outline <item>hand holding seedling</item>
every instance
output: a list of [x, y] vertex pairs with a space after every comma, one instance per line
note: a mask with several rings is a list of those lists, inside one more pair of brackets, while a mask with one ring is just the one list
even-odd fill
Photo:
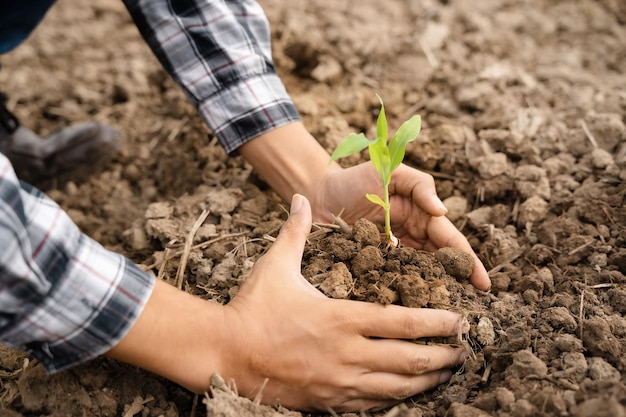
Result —
[[403, 160], [407, 144], [415, 139], [421, 130], [421, 117], [417, 115], [412, 117], [401, 126], [393, 137], [388, 142], [388, 127], [383, 100], [378, 96], [381, 106], [377, 122], [377, 138], [369, 141], [363, 133], [349, 135], [337, 147], [331, 156], [331, 161], [360, 152], [366, 148], [369, 148], [371, 162], [380, 176], [383, 190], [383, 198], [376, 194], [366, 192], [365, 197], [371, 202], [383, 208], [384, 214], [385, 235], [390, 244], [397, 247], [398, 239], [392, 234], [390, 219], [390, 207], [389, 190], [392, 172], [399, 167]]
[[[301, 122], [295, 122], [276, 129], [242, 146], [239, 151], [255, 169], [284, 199], [289, 200], [294, 193], [305, 194], [311, 203], [314, 221], [333, 223], [333, 215], [340, 213], [342, 218], [350, 224], [361, 218], [366, 218], [379, 224], [384, 225], [384, 210], [363, 197], [368, 193], [383, 195], [383, 186], [380, 175], [370, 162], [343, 169], [335, 162], [328, 164], [329, 154], [324, 150]], [[404, 244], [415, 248], [433, 251], [443, 247], [454, 247], [472, 255], [475, 260], [475, 267], [470, 280], [477, 289], [487, 290], [491, 284], [486, 269], [463, 234], [445, 216], [447, 210], [437, 195], [433, 176], [401, 164], [392, 172], [388, 188], [390, 204], [390, 223], [396, 237]]]
[[[472, 254], [476, 261], [471, 280], [478, 289], [489, 289], [490, 281], [486, 271], [467, 241], [445, 217], [437, 217], [443, 215], [448, 211], [436, 195], [433, 177], [402, 165], [407, 144], [416, 138], [421, 128], [421, 116], [414, 116], [402, 124], [396, 133], [388, 141], [388, 128], [383, 100], [379, 98], [381, 107], [377, 122], [377, 138], [369, 141], [364, 134], [351, 134], [340, 143], [331, 156], [331, 161], [356, 153], [369, 148], [371, 164], [380, 177], [380, 181], [377, 185], [370, 179], [371, 189], [364, 194], [367, 200], [383, 208], [385, 234], [390, 244], [397, 245], [399, 239], [392, 233], [393, 228], [404, 243], [417, 248], [433, 250], [446, 246], [456, 247]], [[341, 189], [335, 195], [345, 196], [348, 191], [340, 180], [335, 182]], [[364, 171], [362, 174], [353, 174], [352, 178], [367, 179], [371, 177]], [[361, 165], [351, 170], [354, 172], [367, 170], [366, 165]], [[345, 220], [353, 221], [358, 219], [352, 211]], [[382, 188], [382, 197], [370, 191]], [[362, 217], [371, 218], [377, 214], [362, 213]], [[357, 188], [350, 184], [353, 193]], [[394, 220], [392, 228], [392, 216]]]

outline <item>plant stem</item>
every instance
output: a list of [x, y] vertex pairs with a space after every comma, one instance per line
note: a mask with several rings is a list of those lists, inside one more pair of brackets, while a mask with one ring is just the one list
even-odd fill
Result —
[[392, 243], [390, 220], [390, 208], [389, 193], [388, 184], [384, 184], [384, 201], [385, 205], [384, 209], [385, 219], [385, 233], [388, 241]]

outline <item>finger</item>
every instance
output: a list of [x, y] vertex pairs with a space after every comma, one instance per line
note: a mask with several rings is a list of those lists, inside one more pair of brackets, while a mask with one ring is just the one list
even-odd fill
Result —
[[429, 174], [420, 171], [401, 164], [392, 175], [392, 180], [390, 186], [390, 193], [404, 196], [411, 199], [412, 202], [422, 210], [432, 216], [442, 216], [446, 214], [448, 210], [438, 196], [436, 190], [434, 178]]
[[487, 272], [484, 266], [463, 234], [445, 217], [431, 217], [427, 227], [427, 234], [434, 247], [425, 246], [424, 249], [429, 250], [434, 250], [444, 247], [453, 247], [463, 251], [471, 255], [474, 259], [474, 268], [469, 281], [477, 288], [481, 290], [488, 290], [491, 286], [491, 282]]
[[358, 399], [350, 399], [332, 407], [309, 407], [313, 410], [317, 409], [317, 410], [329, 413], [350, 412], [357, 410], [364, 412], [365, 411], [377, 411], [390, 408], [402, 401], [400, 400], [373, 400], [360, 398]]
[[280, 232], [267, 255], [279, 253], [281, 259], [291, 262], [297, 262], [299, 270], [305, 244], [311, 228], [312, 222], [312, 217], [310, 203], [305, 197], [299, 194], [294, 194], [292, 198], [290, 214], [286, 222], [282, 227]]
[[487, 271], [483, 264], [476, 254], [472, 250], [471, 254], [474, 258], [474, 266], [471, 277], [470, 276], [470, 281], [476, 288], [484, 291], [488, 291], [491, 287], [491, 281]]
[[450, 370], [445, 369], [415, 376], [389, 373], [377, 372], [361, 375], [359, 375], [357, 388], [362, 394], [363, 399], [368, 398], [374, 400], [402, 400], [423, 392], [430, 390], [443, 383], [449, 381], [452, 375]]
[[365, 339], [357, 348], [361, 348], [352, 356], [360, 362], [353, 365], [359, 366], [366, 364], [369, 371], [411, 375], [420, 375], [458, 366], [464, 363], [467, 356], [463, 349], [442, 345], [425, 345], [397, 339]]
[[385, 305], [365, 302], [334, 300], [338, 303], [346, 303], [342, 310], [345, 319], [355, 326], [355, 331], [364, 336], [369, 337], [404, 339], [416, 339], [424, 337], [451, 336], [467, 332], [469, 329], [461, 315], [452, 311], [433, 309], [417, 309], [394, 305]]
[[278, 274], [270, 267], [268, 270], [273, 270], [275, 278], [296, 278], [290, 283], [294, 283], [311, 295], [315, 297], [326, 299], [327, 297], [303, 277], [300, 272], [301, 268], [301, 263], [304, 247], [312, 225], [312, 216], [310, 203], [306, 197], [295, 193], [292, 198], [290, 213], [289, 217], [283, 226], [273, 245], [267, 253], [257, 261], [255, 268], [260, 268], [272, 260], [277, 261], [283, 266], [288, 266], [290, 272], [284, 271]]

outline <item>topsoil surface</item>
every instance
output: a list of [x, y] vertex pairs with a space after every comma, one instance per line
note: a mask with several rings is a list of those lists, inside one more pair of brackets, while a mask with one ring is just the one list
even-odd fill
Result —
[[[261, 0], [271, 21], [276, 66], [311, 132], [330, 152], [348, 132], [373, 132], [378, 106], [375, 92], [383, 97], [392, 130], [413, 114], [422, 114], [425, 129], [407, 151], [406, 163], [433, 174], [452, 221], [464, 232], [490, 272], [494, 287], [488, 293], [477, 291], [461, 278], [468, 268], [455, 252], [426, 253], [403, 248], [385, 252], [368, 222], [360, 222], [350, 234], [326, 225], [316, 229], [305, 252], [302, 273], [329, 296], [426, 307], [445, 307], [464, 313], [473, 327], [463, 345], [474, 354], [449, 383], [374, 416], [531, 416], [626, 417], [626, 75], [626, 3], [619, 0], [410, 0], [343, 2], [331, 0]], [[257, 258], [267, 249], [286, 217], [285, 204], [270, 190], [240, 157], [228, 158], [140, 38], [122, 3], [116, 0], [60, 0], [26, 44], [2, 57], [1, 89], [10, 95], [10, 105], [25, 125], [42, 134], [62, 126], [93, 119], [106, 121], [121, 130], [124, 142], [111, 163], [91, 172], [37, 184], [66, 210], [83, 231], [111, 249], [119, 251], [163, 279], [174, 283], [186, 237], [203, 209], [210, 210], [186, 264], [185, 291], [224, 303], [234, 296]], [[0, 358], [0, 413], [4, 416], [303, 416], [300, 412], [262, 407], [233, 394], [218, 382], [210, 396], [198, 398], [171, 382], [105, 357], [51, 377], [26, 355], [3, 348]], [[368, 158], [365, 153], [340, 161], [347, 166]]]

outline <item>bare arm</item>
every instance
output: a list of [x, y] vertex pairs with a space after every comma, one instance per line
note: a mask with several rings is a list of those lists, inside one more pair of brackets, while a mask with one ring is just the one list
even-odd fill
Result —
[[329, 164], [330, 156], [307, 130], [301, 122], [295, 122], [273, 130], [241, 146], [238, 150], [268, 184], [286, 201], [290, 201], [293, 194], [298, 193], [307, 197], [313, 205], [313, 215], [324, 220], [332, 219], [320, 200], [317, 196], [323, 188], [321, 185], [329, 173], [342, 170], [336, 162]]
[[208, 389], [212, 373], [221, 373], [220, 350], [225, 344], [223, 337], [224, 306], [208, 302], [184, 292], [162, 281], [157, 281], [143, 312], [124, 339], [108, 352], [107, 356], [133, 364], [165, 377], [195, 392], [202, 392]]

